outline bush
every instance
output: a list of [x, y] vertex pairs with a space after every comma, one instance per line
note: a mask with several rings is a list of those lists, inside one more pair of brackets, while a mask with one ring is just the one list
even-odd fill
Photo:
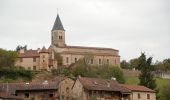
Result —
[[1, 68], [0, 71], [0, 78], [4, 78], [2, 77], [9, 79], [13, 79], [14, 80], [21, 77], [21, 78], [25, 78], [31, 80], [33, 76], [32, 72], [30, 70], [26, 70], [17, 68]]

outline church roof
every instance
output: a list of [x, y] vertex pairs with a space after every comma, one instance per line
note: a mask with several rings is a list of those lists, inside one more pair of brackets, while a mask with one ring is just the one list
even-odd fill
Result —
[[58, 13], [55, 21], [55, 22], [53, 26], [52, 31], [55, 30], [64, 30], [64, 28], [60, 19], [59, 15]]

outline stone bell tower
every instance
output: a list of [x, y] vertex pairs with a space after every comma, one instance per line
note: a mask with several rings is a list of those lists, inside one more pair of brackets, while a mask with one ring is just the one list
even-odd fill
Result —
[[59, 15], [58, 13], [55, 21], [55, 22], [51, 31], [51, 44], [58, 47], [62, 47], [66, 46], [65, 41], [65, 31], [59, 16]]

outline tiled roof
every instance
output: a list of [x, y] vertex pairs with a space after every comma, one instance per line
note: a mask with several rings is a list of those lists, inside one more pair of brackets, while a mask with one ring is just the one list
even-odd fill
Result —
[[90, 49], [103, 50], [111, 50], [118, 51], [118, 50], [110, 48], [106, 48], [98, 47], [91, 47], [79, 46], [66, 46], [64, 47], [59, 47], [62, 48], [75, 48], [86, 49]]
[[64, 30], [64, 28], [60, 19], [59, 15], [58, 13], [55, 21], [55, 22], [53, 26], [52, 31], [55, 30]]
[[155, 91], [144, 86], [138, 85], [131, 85], [124, 84], [120, 85], [132, 91], [136, 91], [147, 92], [155, 92]]
[[90, 90], [97, 90], [101, 91], [99, 90], [104, 91], [114, 91], [123, 93], [127, 93], [131, 92], [127, 89], [121, 86], [120, 86], [118, 82], [114, 80], [101, 79], [95, 78], [80, 77], [78, 78], [85, 89]]
[[28, 58], [31, 57], [39, 57], [39, 55], [38, 50], [25, 50], [24, 53], [19, 53], [19, 57], [27, 58], [28, 56]]
[[40, 52], [43, 53], [49, 53], [49, 51], [44, 47], [43, 47]]
[[[65, 54], [69, 54], [82, 55], [88, 55], [90, 53], [88, 52], [84, 52], [70, 51], [64, 51], [60, 53]], [[119, 56], [109, 53], [96, 53], [93, 55], [100, 56], [115, 56], [119, 57]]]

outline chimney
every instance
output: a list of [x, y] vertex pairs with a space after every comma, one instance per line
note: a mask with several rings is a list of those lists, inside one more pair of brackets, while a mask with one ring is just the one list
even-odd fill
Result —
[[110, 87], [110, 82], [108, 82], [107, 85], [107, 87]]

